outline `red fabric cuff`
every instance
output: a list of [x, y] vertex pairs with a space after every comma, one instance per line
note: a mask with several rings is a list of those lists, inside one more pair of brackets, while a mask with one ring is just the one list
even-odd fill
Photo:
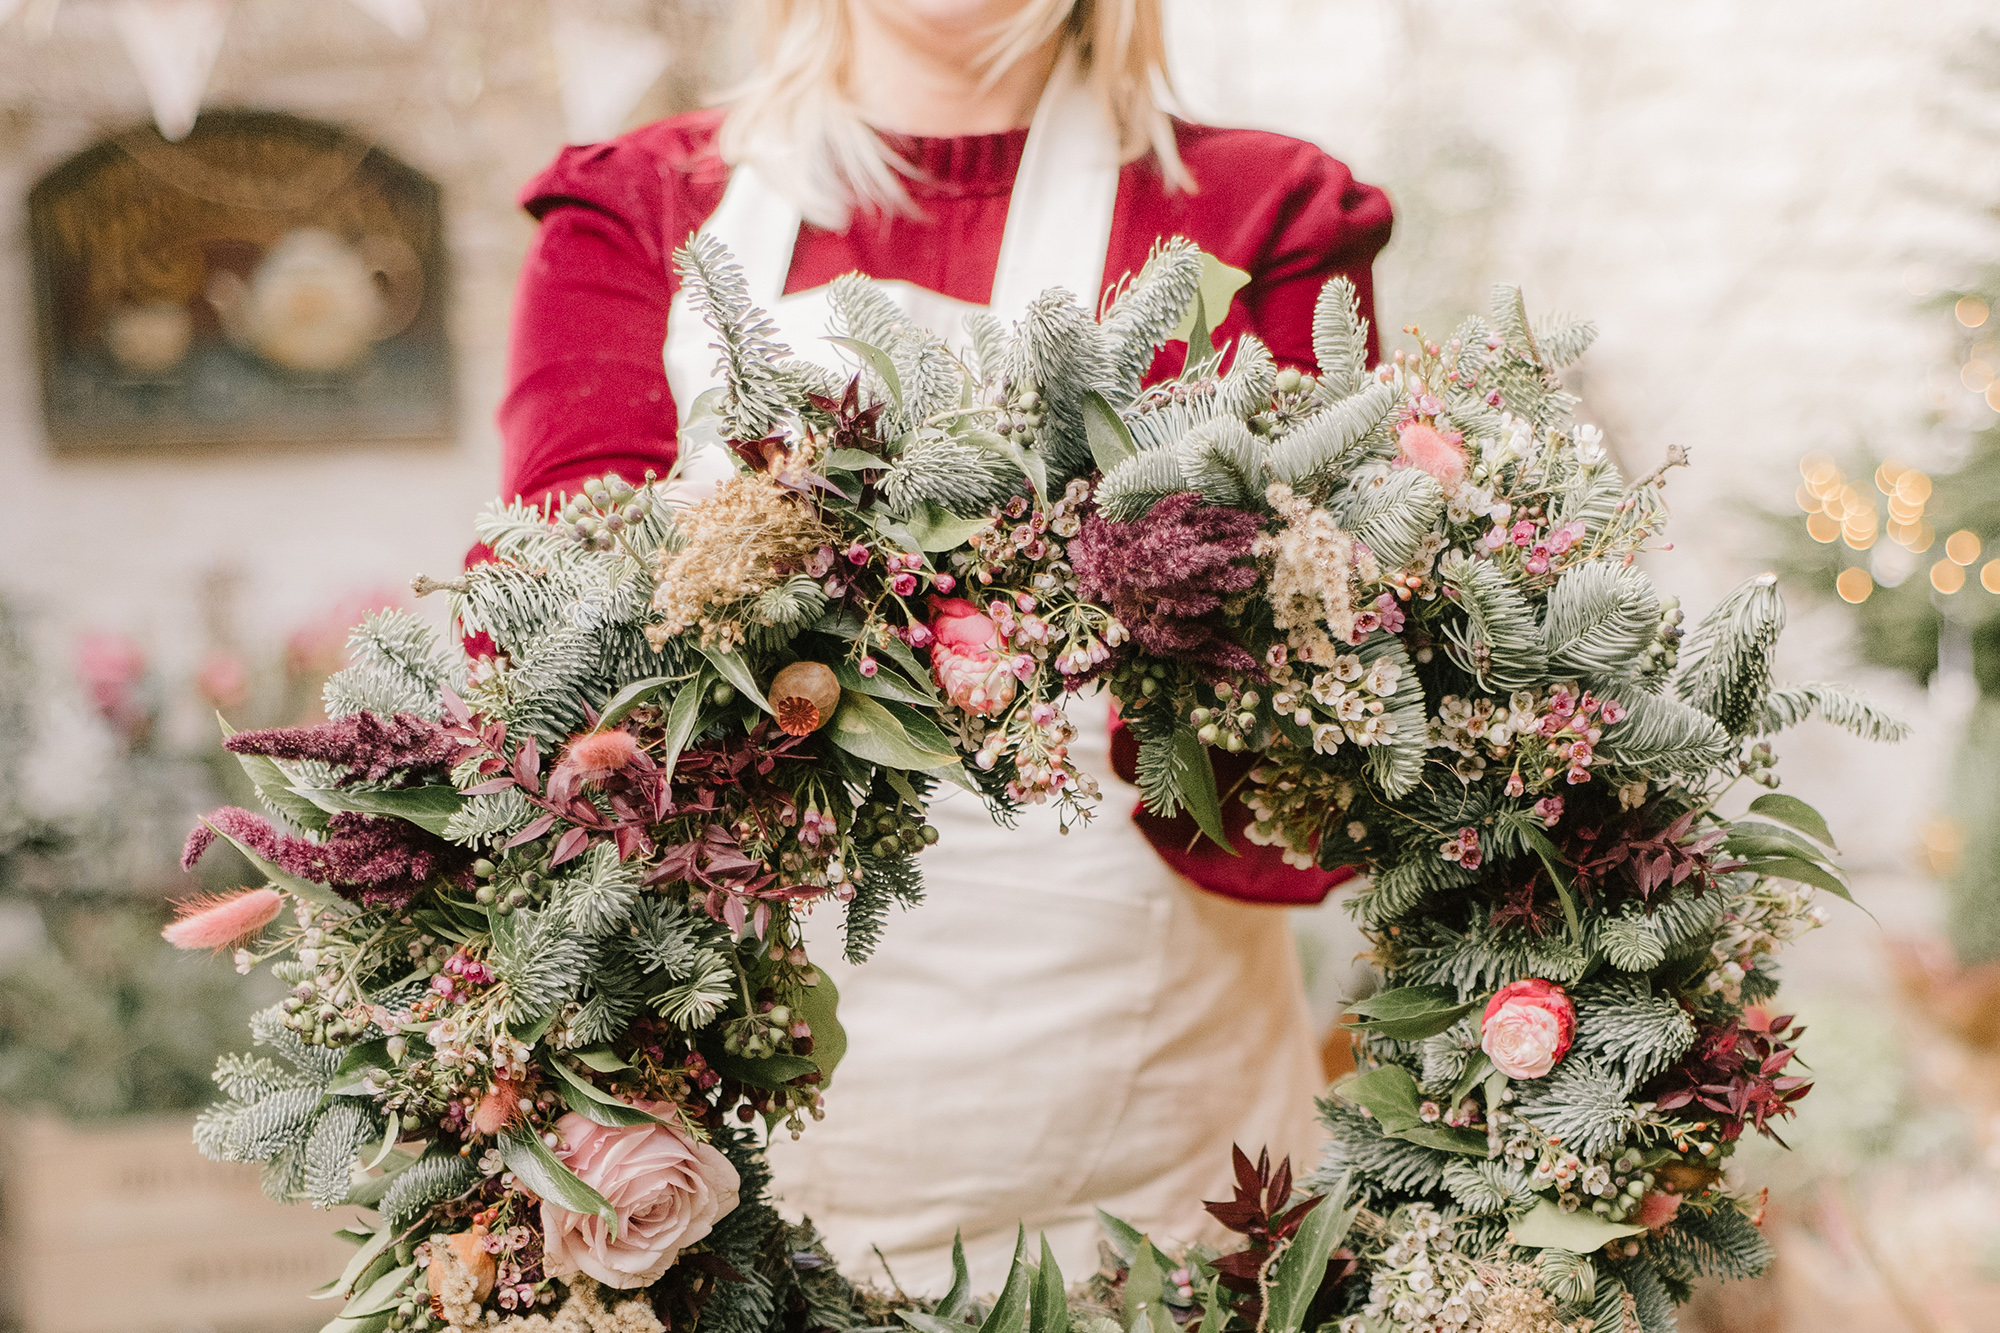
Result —
[[[1232, 856], [1202, 834], [1193, 818], [1184, 811], [1171, 818], [1158, 817], [1136, 804], [1132, 817], [1155, 851], [1178, 873], [1205, 890], [1230, 899], [1260, 905], [1309, 906], [1320, 904], [1336, 886], [1354, 877], [1354, 869], [1302, 869], [1283, 862], [1283, 848], [1250, 844], [1246, 835], [1251, 813], [1240, 798], [1232, 796], [1223, 802], [1222, 820], [1231, 845], [1240, 855]], [[1125, 781], [1136, 782], [1139, 743], [1121, 718], [1114, 716], [1111, 723], [1111, 759], [1114, 772]], [[1254, 757], [1210, 750], [1220, 791], [1232, 790], [1255, 763]]]

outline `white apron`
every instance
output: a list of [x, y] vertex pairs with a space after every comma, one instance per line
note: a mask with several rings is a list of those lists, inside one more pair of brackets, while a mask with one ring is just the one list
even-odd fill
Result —
[[[811, 954], [838, 984], [849, 1049], [826, 1094], [826, 1117], [795, 1143], [780, 1130], [770, 1150], [780, 1208], [813, 1218], [848, 1276], [887, 1286], [877, 1248], [905, 1291], [943, 1294], [954, 1233], [962, 1231], [979, 1291], [1002, 1285], [1018, 1222], [1047, 1234], [1066, 1274], [1077, 1280], [1096, 1268], [1095, 1204], [1161, 1237], [1220, 1239], [1200, 1201], [1226, 1197], [1231, 1142], [1310, 1163], [1320, 1141], [1310, 1102], [1322, 1086], [1289, 923], [1283, 909], [1246, 906], [1205, 893], [1168, 869], [1129, 816], [1137, 790], [1111, 775], [1105, 698], [1072, 699], [1073, 758], [1103, 786], [1097, 819], [1063, 837], [1051, 808], [1030, 807], [1013, 831], [994, 825], [977, 798], [947, 786], [931, 809], [941, 842], [921, 858], [929, 894], [921, 909], [893, 915], [878, 953], [859, 969], [839, 961], [838, 911], [822, 909], [808, 926]], [[1034, 117], [1007, 216], [990, 308], [1011, 321], [1044, 289], [1062, 285], [1094, 306], [1105, 263], [1118, 178], [1117, 142], [1100, 104], [1063, 61]], [[825, 290], [782, 294], [802, 216], [753, 166], [738, 165], [706, 230], [728, 245], [792, 351], [851, 374], [825, 338], [832, 314]], [[664, 351], [674, 400], [684, 407], [717, 382], [709, 329], [675, 297]], [[901, 281], [881, 284], [916, 323], [961, 346], [963, 318], [978, 308]], [[713, 446], [690, 453], [682, 472], [693, 486], [728, 475], [731, 465]]]

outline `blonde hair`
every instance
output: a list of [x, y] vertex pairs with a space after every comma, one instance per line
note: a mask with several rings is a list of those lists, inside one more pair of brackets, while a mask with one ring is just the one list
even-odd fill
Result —
[[[753, 0], [758, 62], [755, 72], [739, 87], [721, 128], [718, 150], [728, 163], [755, 162], [798, 202], [805, 217], [824, 227], [843, 228], [855, 206], [906, 212], [914, 208], [903, 179], [916, 173], [864, 122], [848, 90], [852, 53], [849, 0]], [[1119, 137], [1121, 162], [1154, 154], [1169, 187], [1192, 192], [1196, 186], [1179, 155], [1172, 125], [1162, 103], [1170, 95], [1160, 0], [1032, 0], [996, 30], [978, 60], [984, 75], [995, 78], [1058, 34], [1107, 108]]]

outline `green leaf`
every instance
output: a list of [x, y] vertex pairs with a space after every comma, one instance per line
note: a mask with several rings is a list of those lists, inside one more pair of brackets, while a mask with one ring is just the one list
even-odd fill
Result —
[[1037, 451], [1022, 446], [1014, 441], [986, 431], [967, 432], [966, 438], [1011, 461], [1030, 483], [1039, 501], [1045, 508], [1048, 503], [1046, 462]]
[[309, 1299], [322, 1300], [346, 1295], [354, 1285], [394, 1239], [394, 1229], [385, 1225], [368, 1239], [349, 1261], [339, 1277], [325, 1288], [313, 1294]]
[[1120, 464], [1137, 455], [1137, 449], [1129, 430], [1107, 400], [1095, 390], [1085, 390], [1082, 406], [1087, 439], [1093, 460], [1100, 473], [1108, 474]]
[[400, 1110], [391, 1109], [388, 1113], [381, 1146], [375, 1156], [360, 1167], [363, 1172], [373, 1171], [383, 1163], [395, 1149], [400, 1137], [402, 1125]]
[[1184, 805], [1203, 833], [1219, 847], [1233, 856], [1241, 855], [1231, 844], [1222, 822], [1221, 806], [1212, 765], [1207, 751], [1192, 728], [1185, 725], [1177, 725], [1172, 738], [1172, 758], [1179, 775], [1179, 785]]
[[1176, 1327], [1165, 1302], [1164, 1268], [1156, 1257], [1159, 1252], [1149, 1242], [1138, 1247], [1126, 1278], [1120, 1322], [1128, 1333], [1175, 1333]]
[[883, 470], [892, 465], [880, 456], [859, 449], [839, 448], [831, 451], [823, 458], [826, 468], [852, 471]]
[[991, 518], [985, 516], [961, 517], [950, 513], [934, 503], [926, 501], [916, 513], [910, 516], [905, 525], [915, 544], [915, 549], [926, 552], [942, 552], [954, 550], [963, 545], [971, 535], [991, 525]]
[[774, 712], [758, 685], [748, 663], [739, 653], [718, 651], [714, 649], [700, 649], [703, 655], [724, 680], [728, 681], [742, 695], [753, 702], [767, 714]]
[[1150, 1243], [1148, 1238], [1128, 1223], [1107, 1213], [1101, 1208], [1096, 1208], [1097, 1218], [1119, 1258], [1129, 1266], [1134, 1262], [1142, 1246], [1152, 1246], [1154, 1260], [1162, 1272], [1170, 1271], [1174, 1265], [1168, 1256]]
[[594, 1214], [604, 1223], [611, 1238], [616, 1239], [618, 1232], [617, 1212], [608, 1201], [560, 1162], [532, 1129], [518, 1125], [503, 1131], [499, 1144], [504, 1164], [523, 1186], [545, 1201], [579, 1214]]
[[[1044, 1232], [1041, 1237], [1040, 1261], [1035, 1277], [1031, 1297], [1028, 1333], [1069, 1333], [1070, 1324], [1067, 1296], [1062, 1274], [1047, 1237]], [[1206, 1326], [1214, 1333], [1219, 1325]]]
[[940, 700], [933, 687], [930, 671], [900, 639], [891, 636], [883, 639], [876, 644], [873, 651], [888, 658], [903, 672], [907, 683], [912, 684], [923, 696], [921, 703], [936, 707]]
[[598, 730], [610, 729], [619, 722], [651, 694], [665, 686], [673, 684], [677, 677], [655, 676], [631, 682], [618, 690], [606, 704], [600, 717]]
[[804, 989], [801, 1000], [794, 1006], [795, 1012], [807, 1022], [812, 1034], [813, 1050], [809, 1058], [821, 1073], [821, 1091], [830, 1085], [835, 1068], [844, 1056], [848, 1043], [847, 1035], [837, 1016], [838, 992], [830, 977], [822, 970], [815, 985]]
[[831, 665], [843, 690], [855, 692], [876, 698], [929, 707], [935, 701], [901, 678], [900, 673], [879, 669], [873, 677], [863, 676], [854, 663], [843, 659]]
[[619, 1057], [609, 1047], [571, 1052], [572, 1056], [588, 1068], [600, 1073], [613, 1073], [633, 1068], [633, 1066]]
[[214, 833], [234, 847], [276, 886], [319, 907], [350, 915], [356, 911], [355, 907], [326, 887], [290, 874], [264, 858], [249, 846], [203, 818], [202, 822]]
[[1025, 1229], [1017, 1224], [1017, 1244], [1005, 1285], [979, 1327], [981, 1333], [1026, 1333], [1032, 1271], [1025, 1257]]
[[1574, 891], [1565, 872], [1560, 852], [1541, 830], [1530, 827], [1522, 827], [1522, 837], [1538, 855], [1557, 891], [1572, 937], [1580, 946], [1583, 942], [1584, 936]]
[[1419, 1040], [1444, 1032], [1478, 1005], [1479, 1001], [1458, 1002], [1453, 988], [1437, 985], [1404, 987], [1381, 993], [1350, 1005], [1351, 1011], [1361, 1016], [1359, 1021], [1342, 1025], [1352, 1030], [1371, 1030], [1401, 1041]]
[[369, 1069], [388, 1066], [387, 1039], [383, 1038], [351, 1046], [328, 1079], [325, 1094], [329, 1096], [342, 1095], [356, 1096], [368, 1095], [361, 1082]]
[[565, 1100], [571, 1110], [600, 1125], [620, 1127], [648, 1124], [666, 1125], [671, 1123], [653, 1114], [621, 1101], [591, 1084], [562, 1065], [560, 1061], [550, 1060], [546, 1065], [558, 1078], [565, 1088]]
[[1768, 793], [1751, 802], [1750, 810], [1801, 832], [1830, 848], [1837, 850], [1837, 846], [1823, 817], [1813, 807], [1794, 797], [1778, 793]]
[[937, 1317], [946, 1320], [965, 1322], [972, 1310], [973, 1298], [970, 1274], [965, 1258], [961, 1233], [955, 1233], [952, 1250], [953, 1282], [946, 1295], [936, 1307]]
[[1770, 857], [1746, 861], [1738, 869], [1772, 877], [1811, 885], [1831, 892], [1851, 903], [1855, 902], [1846, 884], [1830, 871], [1819, 865], [1794, 857]]
[[413, 1263], [392, 1269], [374, 1281], [343, 1308], [339, 1317], [343, 1319], [354, 1319], [391, 1310], [396, 1306], [403, 1290], [417, 1271], [417, 1266]]
[[898, 1311], [899, 1317], [911, 1328], [920, 1333], [972, 1333], [975, 1327], [972, 1323], [916, 1311]]
[[907, 770], [925, 771], [958, 762], [956, 753], [948, 749], [927, 749], [916, 742], [896, 715], [883, 704], [865, 695], [844, 692], [839, 706], [825, 733], [834, 745], [864, 760], [879, 765]]
[[348, 1318], [344, 1316], [337, 1316], [322, 1327], [319, 1333], [381, 1333], [388, 1325], [393, 1315], [393, 1309], [357, 1318]]
[[883, 381], [893, 403], [899, 413], [903, 407], [903, 392], [899, 377], [893, 362], [886, 352], [869, 344], [845, 336], [827, 336], [827, 341], [853, 352], [872, 368]]
[[[1187, 341], [1192, 356], [1196, 347], [1198, 327], [1200, 340], [1208, 338], [1208, 311], [1220, 311], [1225, 319], [1236, 292], [1251, 280], [1248, 273], [1225, 263], [1205, 251], [1201, 255], [1202, 264], [1196, 295], [1176, 327], [1168, 336], [1169, 341]], [[1218, 1333], [1217, 1329], [1206, 1333]]]
[[1750, 857], [1762, 856], [1797, 857], [1818, 863], [1825, 863], [1827, 853], [1820, 847], [1792, 832], [1774, 825], [1751, 821], [1739, 821], [1732, 824], [1727, 837], [1721, 845], [1724, 850], [1739, 856]]
[[398, 790], [368, 791], [346, 788], [327, 789], [297, 788], [298, 793], [320, 808], [331, 813], [351, 812], [398, 818], [441, 836], [448, 821], [468, 799], [448, 784], [432, 784]]
[[661, 761], [663, 780], [669, 780], [680, 755], [688, 743], [699, 731], [698, 723], [704, 702], [715, 679], [709, 668], [703, 667], [694, 678], [678, 692], [669, 708], [665, 725], [665, 739], [666, 749]]
[[704, 1055], [708, 1063], [725, 1076], [747, 1085], [773, 1091], [781, 1089], [791, 1081], [818, 1068], [816, 1061], [809, 1057], [787, 1054], [777, 1054], [753, 1059], [719, 1052]]
[[1613, 1223], [1584, 1209], [1566, 1213], [1554, 1202], [1543, 1199], [1527, 1214], [1513, 1223], [1508, 1237], [1511, 1243], [1528, 1248], [1564, 1249], [1586, 1256], [1611, 1241], [1645, 1233], [1642, 1225]]
[[1267, 1333], [1299, 1333], [1310, 1305], [1324, 1279], [1330, 1253], [1344, 1237], [1359, 1208], [1341, 1210], [1337, 1198], [1327, 1197], [1301, 1222], [1295, 1236], [1276, 1261], [1269, 1280], [1266, 1313], [1262, 1326]]
[[1475, 1059], [1469, 1061], [1465, 1072], [1452, 1087], [1445, 1100], [1445, 1106], [1455, 1107], [1494, 1072], [1491, 1059], [1481, 1052]]
[[1424, 1122], [1421, 1113], [1422, 1097], [1409, 1070], [1399, 1064], [1386, 1064], [1377, 1069], [1348, 1080], [1334, 1088], [1336, 1096], [1370, 1112], [1385, 1136], [1484, 1159], [1489, 1153], [1485, 1134], [1454, 1128], [1439, 1122]]

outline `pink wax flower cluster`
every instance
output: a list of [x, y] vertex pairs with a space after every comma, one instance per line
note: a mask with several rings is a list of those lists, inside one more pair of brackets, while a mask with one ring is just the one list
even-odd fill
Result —
[[1574, 1004], [1560, 985], [1538, 978], [1529, 978], [1501, 987], [1486, 1004], [1481, 1023], [1481, 1048], [1500, 1072], [1510, 1079], [1534, 1079], [1546, 1076], [1570, 1049], [1577, 1024]]
[[1477, 829], [1465, 827], [1440, 845], [1439, 854], [1442, 860], [1457, 864], [1467, 871], [1476, 870], [1484, 863]]
[[1553, 757], [1567, 766], [1566, 781], [1573, 786], [1588, 782], [1604, 725], [1616, 724], [1627, 716], [1626, 710], [1615, 700], [1599, 699], [1587, 691], [1580, 694], [1566, 686], [1558, 686], [1550, 692], [1546, 710], [1536, 723], [1535, 733], [1549, 743]]
[[496, 978], [484, 961], [472, 958], [461, 952], [453, 954], [445, 963], [440, 972], [432, 977], [429, 984], [431, 989], [448, 1001], [456, 1003], [472, 999], [473, 989], [491, 985]]

